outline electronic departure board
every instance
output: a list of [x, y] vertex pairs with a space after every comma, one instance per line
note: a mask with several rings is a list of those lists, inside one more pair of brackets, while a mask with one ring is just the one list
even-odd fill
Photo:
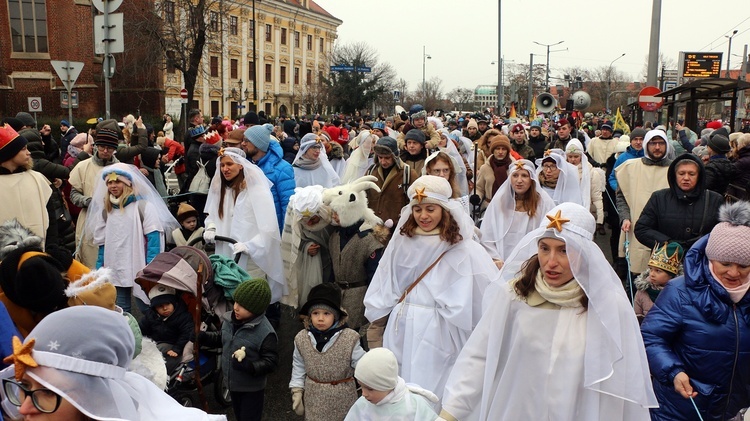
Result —
[[721, 68], [722, 57], [722, 53], [684, 52], [683, 77], [694, 78], [698, 78], [719, 77]]

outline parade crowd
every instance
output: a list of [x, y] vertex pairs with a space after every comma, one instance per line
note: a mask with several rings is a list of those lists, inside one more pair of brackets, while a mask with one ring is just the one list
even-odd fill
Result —
[[[268, 375], [279, 367], [281, 306], [293, 308], [302, 322], [293, 342], [290, 409], [308, 420], [750, 420], [750, 234], [750, 133], [734, 132], [719, 119], [688, 128], [681, 119], [664, 125], [638, 121], [631, 127], [610, 118], [573, 112], [526, 120], [481, 113], [444, 113], [417, 105], [392, 115], [275, 118], [251, 111], [237, 120], [188, 111], [184, 138], [178, 139], [169, 114], [157, 128], [131, 115], [118, 119], [92, 119], [81, 129], [62, 119], [59, 139], [26, 112], [2, 119], [0, 136], [0, 353], [3, 358], [1, 410], [5, 419], [86, 420], [226, 420], [175, 401], [175, 383], [187, 378], [200, 346], [219, 349], [217, 381], [226, 389], [237, 421], [262, 419]], [[206, 258], [193, 269], [187, 250]], [[202, 280], [208, 269], [223, 293]], [[197, 297], [163, 280], [184, 282]], [[594, 240], [608, 238], [606, 254]]]

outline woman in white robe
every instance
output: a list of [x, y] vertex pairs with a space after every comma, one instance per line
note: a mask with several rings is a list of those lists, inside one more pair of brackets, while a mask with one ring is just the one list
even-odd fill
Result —
[[537, 171], [537, 177], [542, 188], [553, 200], [556, 205], [568, 202], [583, 205], [578, 177], [578, 171], [576, 167], [566, 161], [565, 152], [560, 149], [550, 149], [545, 152], [545, 157], [536, 159]]
[[550, 210], [540, 227], [526, 235], [506, 261], [500, 280], [489, 288], [485, 300], [485, 313], [456, 361], [444, 392], [442, 418], [446, 420], [482, 420], [505, 421], [529, 420], [594, 421], [649, 420], [648, 408], [657, 406], [638, 323], [618, 278], [594, 241], [595, 221], [588, 210], [574, 203], [564, 203]]
[[312, 133], [308, 133], [300, 141], [300, 146], [295, 159], [292, 164], [295, 176], [296, 187], [305, 187], [313, 185], [319, 185], [325, 188], [329, 188], [337, 186], [341, 183], [340, 178], [336, 171], [328, 160], [327, 156], [323, 148], [323, 137]]
[[488, 285], [497, 279], [499, 272], [489, 256], [480, 244], [472, 240], [473, 222], [458, 203], [449, 199], [452, 191], [449, 183], [441, 177], [424, 175], [413, 182], [408, 191], [411, 202], [402, 211], [398, 226], [384, 254], [365, 296], [365, 315], [370, 322], [388, 317], [383, 339], [383, 346], [393, 351], [398, 360], [401, 376], [409, 383], [415, 383], [440, 395], [454, 361], [481, 316], [481, 300]]
[[537, 228], [542, 220], [546, 220], [544, 215], [556, 205], [545, 191], [540, 188], [533, 163], [527, 160], [519, 160], [512, 164], [509, 171], [508, 179], [498, 190], [488, 206], [484, 216], [480, 230], [482, 244], [499, 267], [514, 248], [527, 233]]
[[603, 193], [605, 172], [599, 168], [594, 168], [589, 162], [582, 145], [578, 139], [572, 139], [566, 147], [566, 160], [571, 164], [577, 167], [583, 206], [590, 209], [596, 220], [597, 224], [603, 224], [604, 220], [604, 213], [602, 191]]
[[445, 179], [451, 184], [452, 190], [451, 200], [459, 203], [468, 215], [470, 214], [469, 201], [469, 197], [467, 193], [462, 194], [462, 190], [459, 186], [459, 181], [461, 178], [466, 179], [464, 170], [458, 163], [455, 158], [446, 152], [441, 150], [433, 153], [427, 157], [421, 171], [421, 175], [432, 175], [441, 177]]
[[216, 254], [227, 256], [242, 253], [239, 263], [253, 278], [262, 278], [267, 280], [272, 292], [272, 303], [277, 303], [286, 292], [283, 263], [281, 255], [281, 241], [278, 226], [269, 222], [276, 221], [275, 206], [270, 188], [271, 184], [260, 168], [247, 160], [243, 151], [237, 148], [227, 148], [220, 150], [216, 165], [217, 171], [212, 179], [205, 208], [207, 214], [204, 240], [208, 243], [213, 243], [217, 235], [235, 239], [238, 243], [217, 242], [215, 250]]

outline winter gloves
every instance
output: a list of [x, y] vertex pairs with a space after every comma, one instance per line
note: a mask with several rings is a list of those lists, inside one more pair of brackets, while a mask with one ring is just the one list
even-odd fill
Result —
[[304, 390], [303, 388], [292, 388], [292, 408], [298, 416], [303, 416], [304, 414], [303, 394]]

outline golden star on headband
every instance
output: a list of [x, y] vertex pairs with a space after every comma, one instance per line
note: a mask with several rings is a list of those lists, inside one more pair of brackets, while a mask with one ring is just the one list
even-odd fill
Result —
[[544, 156], [549, 156], [551, 154], [551, 150], [549, 149], [544, 152]]
[[118, 174], [114, 172], [112, 172], [107, 175], [106, 180], [107, 182], [112, 181], [117, 181], [118, 179]]
[[425, 187], [424, 187], [420, 189], [416, 189], [415, 196], [414, 196], [420, 205], [422, 202], [427, 196], [425, 193]]
[[524, 169], [524, 164], [523, 162], [519, 160], [520, 161], [516, 161], [515, 165], [517, 170], [522, 169]]
[[312, 212], [308, 209], [307, 208], [300, 214], [304, 217], [310, 217], [312, 214]]
[[558, 210], [555, 216], [544, 215], [551, 221], [546, 228], [555, 228], [558, 232], [562, 232], [562, 224], [569, 222], [571, 220], [562, 218], [561, 214], [561, 210]]
[[38, 363], [33, 359], [32, 355], [33, 347], [35, 343], [35, 339], [30, 339], [27, 344], [23, 344], [20, 338], [15, 335], [12, 339], [13, 353], [3, 359], [4, 364], [9, 364], [13, 361], [15, 374], [15, 380], [21, 381], [28, 366], [33, 368], [38, 367]]
[[219, 157], [223, 157], [225, 153], [225, 147], [224, 149], [223, 147], [219, 149], [218, 154]]

